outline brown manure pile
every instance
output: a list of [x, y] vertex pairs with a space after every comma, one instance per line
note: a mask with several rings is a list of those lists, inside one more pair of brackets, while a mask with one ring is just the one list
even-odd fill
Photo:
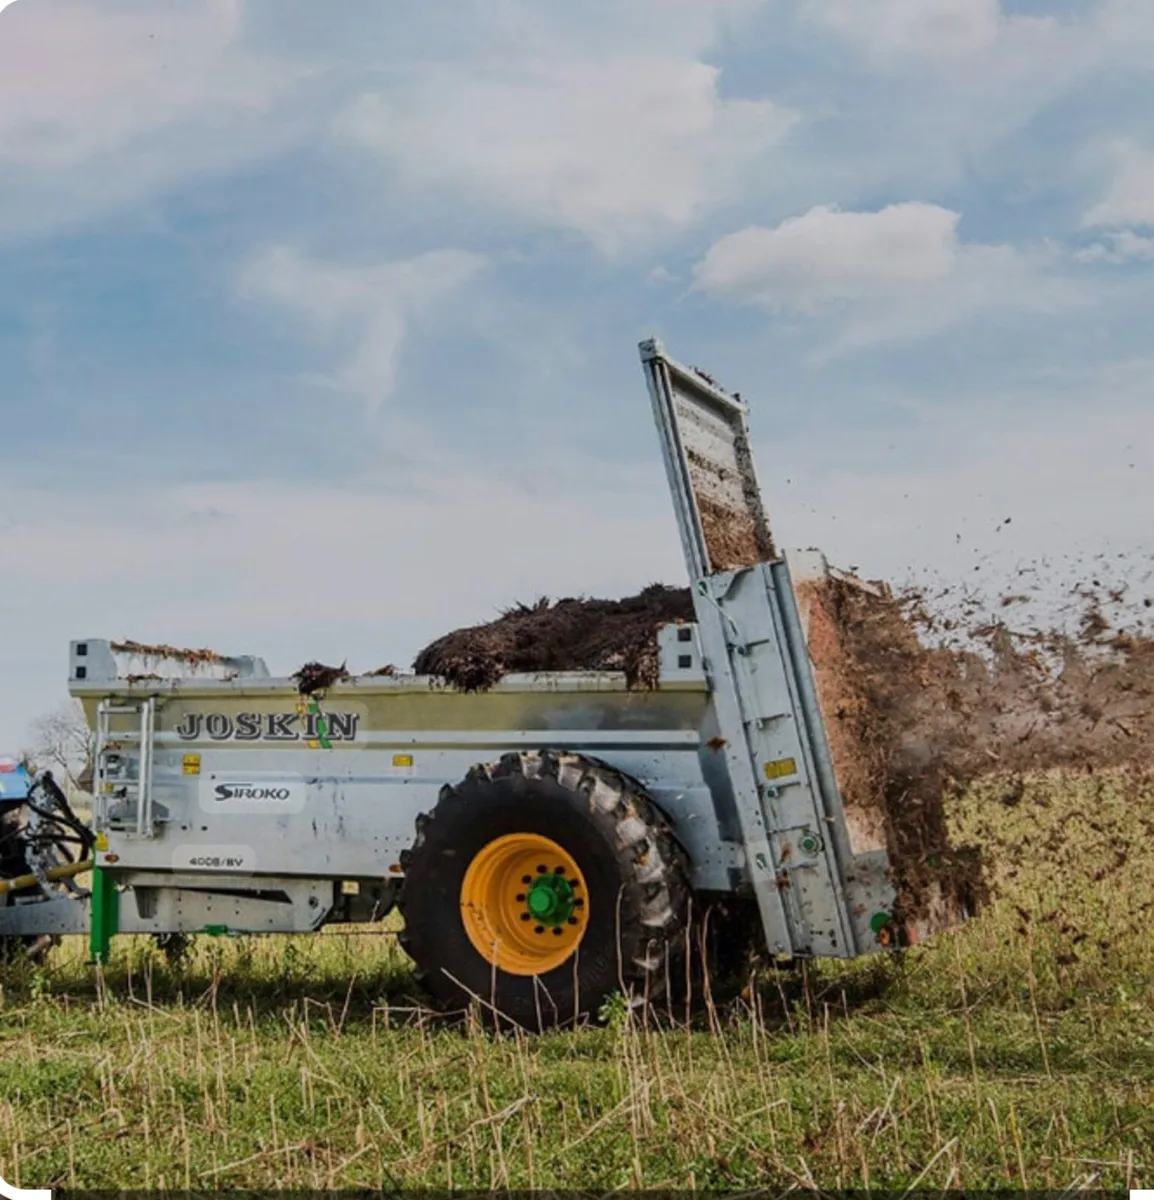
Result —
[[623, 671], [630, 687], [654, 687], [657, 679], [656, 630], [663, 624], [691, 622], [695, 617], [689, 590], [654, 584], [632, 597], [616, 600], [570, 598], [515, 606], [490, 623], [453, 631], [430, 644], [414, 660], [416, 674], [437, 676], [463, 691], [485, 691], [507, 674], [573, 671]]

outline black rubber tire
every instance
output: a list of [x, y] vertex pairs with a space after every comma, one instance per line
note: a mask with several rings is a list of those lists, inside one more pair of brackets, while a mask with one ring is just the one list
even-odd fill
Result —
[[[475, 1004], [488, 1024], [514, 1023], [532, 1031], [597, 1017], [606, 998], [618, 991], [634, 1002], [656, 999], [663, 989], [669, 957], [680, 954], [689, 895], [688, 864], [672, 833], [641, 785], [599, 761], [575, 753], [506, 753], [498, 763], [474, 767], [460, 785], [443, 787], [433, 814], [418, 819], [416, 843], [401, 859], [406, 872], [397, 902], [405, 923], [401, 944], [418, 966], [418, 978], [442, 1008], [461, 1011]], [[588, 925], [580, 945], [566, 962], [541, 976], [519, 976], [494, 968], [473, 946], [461, 920], [460, 891], [466, 870], [478, 851], [497, 837], [516, 832], [542, 834], [561, 844], [573, 857], [585, 878], [589, 903]]]
[[[20, 811], [16, 810], [0, 814], [0, 879], [7, 880], [27, 874], [29, 869], [18, 843], [19, 833], [23, 825]], [[37, 936], [19, 937], [0, 937], [0, 964], [9, 965], [23, 960], [38, 963], [44, 961], [53, 945], [57, 944], [59, 939], [47, 939]], [[12, 902], [11, 894], [0, 895], [0, 906], [6, 906]]]

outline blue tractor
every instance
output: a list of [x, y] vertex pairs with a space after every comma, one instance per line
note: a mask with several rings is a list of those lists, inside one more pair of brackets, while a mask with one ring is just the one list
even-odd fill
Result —
[[7, 811], [26, 800], [32, 785], [32, 780], [23, 762], [11, 757], [0, 757], [0, 811]]
[[[26, 875], [29, 871], [27, 832], [27, 805], [37, 803], [33, 791], [33, 780], [22, 761], [9, 756], [0, 756], [0, 881]], [[0, 962], [10, 962], [18, 951], [33, 961], [39, 960], [58, 939], [52, 936], [0, 938]], [[0, 906], [12, 903], [12, 893], [0, 895]]]
[[0, 757], [0, 878], [8, 878], [23, 873], [26, 869], [23, 849], [19, 841], [22, 824], [21, 812], [28, 799], [33, 781], [23, 763], [13, 757]]

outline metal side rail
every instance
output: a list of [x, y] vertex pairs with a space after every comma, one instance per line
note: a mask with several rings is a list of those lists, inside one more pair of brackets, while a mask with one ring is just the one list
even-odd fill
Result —
[[[151, 838], [155, 831], [153, 808], [153, 767], [156, 721], [156, 699], [149, 697], [136, 704], [125, 705], [105, 700], [98, 705], [95, 755], [94, 759], [95, 825], [99, 830], [124, 817], [115, 811], [114, 800], [118, 794], [132, 804], [134, 810], [130, 818], [139, 837]], [[115, 729], [117, 718], [134, 717], [136, 726], [131, 732]], [[135, 764], [135, 774], [130, 773]]]

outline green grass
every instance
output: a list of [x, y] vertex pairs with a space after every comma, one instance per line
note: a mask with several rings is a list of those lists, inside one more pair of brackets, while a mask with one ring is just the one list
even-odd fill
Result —
[[172, 970], [147, 941], [122, 940], [102, 978], [83, 967], [83, 946], [62, 946], [46, 968], [9, 968], [0, 995], [0, 1176], [21, 1186], [192, 1187], [745, 1187], [770, 1183], [882, 1187], [1154, 1186], [1154, 788], [1146, 783], [1052, 778], [1035, 782], [1010, 806], [992, 788], [972, 794], [956, 815], [960, 832], [988, 846], [1001, 898], [968, 927], [904, 954], [767, 977], [749, 1001], [688, 1028], [660, 1014], [647, 1023], [620, 1013], [604, 1028], [560, 1032], [537, 1039], [445, 1028], [420, 1010], [404, 958], [387, 930], [329, 931], [314, 938], [200, 942], [182, 970]]

